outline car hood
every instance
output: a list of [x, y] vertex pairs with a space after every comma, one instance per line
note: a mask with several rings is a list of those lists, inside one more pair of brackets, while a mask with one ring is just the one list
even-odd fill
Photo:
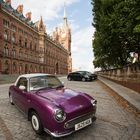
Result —
[[56, 89], [46, 90], [40, 91], [38, 95], [42, 97], [43, 98], [45, 98], [53, 102], [58, 106], [65, 110], [65, 112], [70, 113], [68, 112], [72, 112], [76, 110], [83, 109], [87, 107], [91, 106], [91, 102], [90, 101], [92, 98], [89, 96], [83, 93], [77, 92], [73, 90], [65, 88], [60, 88], [62, 89]]

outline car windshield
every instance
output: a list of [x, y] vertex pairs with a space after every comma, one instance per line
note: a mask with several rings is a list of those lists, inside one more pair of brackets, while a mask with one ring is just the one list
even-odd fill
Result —
[[46, 88], [56, 88], [62, 86], [62, 84], [60, 80], [56, 77], [54, 76], [50, 76], [47, 75], [43, 76], [39, 76], [30, 78], [30, 85], [29, 83], [30, 87], [30, 91], [43, 89]]

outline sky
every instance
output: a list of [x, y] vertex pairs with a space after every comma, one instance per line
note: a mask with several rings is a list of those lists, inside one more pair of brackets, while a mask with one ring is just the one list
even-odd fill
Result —
[[74, 70], [83, 70], [94, 71], [94, 67], [92, 63], [94, 57], [92, 49], [92, 38], [95, 30], [92, 26], [92, 9], [91, 0], [11, 0], [12, 6], [16, 9], [19, 4], [23, 4], [24, 8], [23, 9], [24, 16], [27, 12], [32, 12], [32, 21], [35, 22], [39, 20], [41, 15], [43, 18], [44, 24], [46, 25], [47, 33], [51, 34], [55, 28], [56, 27], [60, 26], [63, 24], [64, 6], [64, 2], [66, 6], [66, 14], [68, 19], [68, 23], [71, 29], [72, 39], [71, 49], [72, 51], [72, 65]]

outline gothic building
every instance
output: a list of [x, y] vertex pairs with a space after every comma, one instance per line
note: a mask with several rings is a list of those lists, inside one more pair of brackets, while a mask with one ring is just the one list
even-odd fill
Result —
[[64, 11], [63, 26], [61, 27], [57, 27], [52, 36], [49, 36], [46, 30], [46, 28], [43, 22], [43, 18], [41, 17], [39, 21], [33, 23], [31, 19], [31, 12], [28, 12], [25, 17], [23, 14], [23, 5], [19, 5], [15, 10], [11, 5], [11, 0], [0, 0], [0, 73], [9, 74], [13, 74], [34, 73], [39, 72], [43, 73], [60, 74], [66, 74], [70, 72], [71, 72], [72, 68], [71, 47], [71, 30], [68, 24], [67, 19], [65, 12]]

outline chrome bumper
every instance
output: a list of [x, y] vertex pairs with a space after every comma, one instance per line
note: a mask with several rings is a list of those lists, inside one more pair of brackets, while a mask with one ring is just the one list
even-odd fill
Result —
[[[75, 130], [68, 132], [62, 133], [58, 133], [52, 132], [45, 128], [44, 127], [44, 131], [54, 137], [62, 137], [72, 134], [73, 132], [77, 132]], [[93, 123], [96, 119], [95, 115], [92, 119], [92, 121]]]

